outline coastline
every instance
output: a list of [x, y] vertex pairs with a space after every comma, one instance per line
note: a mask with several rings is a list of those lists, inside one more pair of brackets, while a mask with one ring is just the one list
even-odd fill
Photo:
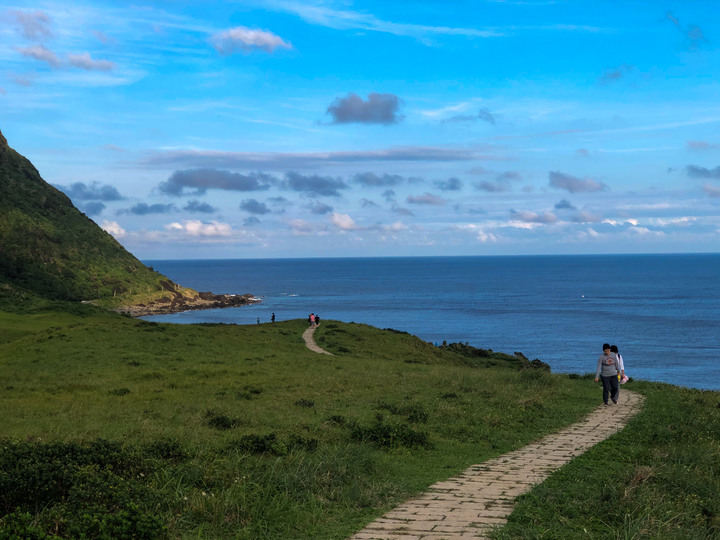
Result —
[[123, 306], [112, 309], [120, 313], [126, 313], [135, 318], [145, 316], [177, 313], [187, 311], [235, 307], [260, 303], [260, 299], [251, 294], [236, 295], [228, 294], [216, 294], [209, 292], [201, 292], [196, 296], [188, 297], [176, 292], [172, 298], [165, 296], [153, 301]]

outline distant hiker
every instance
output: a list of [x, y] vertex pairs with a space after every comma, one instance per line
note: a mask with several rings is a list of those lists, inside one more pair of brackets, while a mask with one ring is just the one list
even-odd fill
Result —
[[620, 372], [618, 365], [618, 361], [609, 344], [603, 344], [603, 354], [598, 358], [596, 371], [595, 382], [602, 378], [603, 390], [603, 400], [606, 407], [608, 403], [609, 396], [614, 404], [618, 403], [617, 399], [619, 391], [619, 385], [618, 376]]
[[624, 372], [624, 361], [622, 356], [619, 352], [617, 345], [611, 345], [611, 352], [615, 353], [618, 361], [618, 367], [620, 370], [620, 374], [618, 377], [620, 384], [624, 384], [628, 379]]
[[311, 328], [314, 328], [315, 326], [315, 317], [314, 313], [311, 313], [309, 316], [308, 320]]
[[257, 320], [257, 324], [260, 325], [260, 319], [258, 316]]
[[320, 322], [320, 318], [319, 315], [315, 314], [315, 325], [316, 327], [319, 326]]
[[275, 321], [275, 313], [273, 312], [271, 316], [271, 322], [274, 323]]

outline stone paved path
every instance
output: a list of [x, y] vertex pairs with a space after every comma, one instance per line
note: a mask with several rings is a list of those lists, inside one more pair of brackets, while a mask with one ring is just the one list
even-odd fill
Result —
[[333, 354], [321, 348], [315, 343], [313, 335], [317, 327], [308, 327], [304, 332], [302, 336], [304, 340], [307, 347], [311, 350], [317, 353], [329, 355], [334, 356]]
[[525, 447], [472, 467], [457, 476], [432, 485], [427, 492], [397, 507], [352, 536], [350, 540], [390, 539], [395, 540], [433, 540], [463, 538], [488, 538], [484, 535], [494, 527], [503, 525], [512, 511], [514, 498], [529, 491], [535, 485], [540, 483], [560, 467], [618, 431], [642, 408], [644, 397], [636, 393], [622, 389], [619, 405], [601, 406], [581, 421]]

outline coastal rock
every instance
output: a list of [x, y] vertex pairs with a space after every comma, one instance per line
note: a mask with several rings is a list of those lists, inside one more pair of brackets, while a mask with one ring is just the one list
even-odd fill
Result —
[[260, 300], [251, 294], [238, 295], [222, 294], [215, 294], [208, 292], [203, 292], [191, 297], [185, 296], [173, 289], [173, 298], [164, 296], [156, 301], [142, 304], [123, 306], [115, 310], [136, 317], [174, 313], [193, 310], [214, 309], [242, 306], [260, 302]]

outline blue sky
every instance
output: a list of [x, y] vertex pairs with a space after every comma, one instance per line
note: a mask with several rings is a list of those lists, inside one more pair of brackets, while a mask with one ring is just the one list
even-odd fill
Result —
[[164, 1], [136, 3], [68, 0], [63, 2], [0, 2], [0, 128], [11, 146], [34, 162], [44, 179], [63, 190], [73, 203], [141, 259], [354, 256], [717, 252], [720, 241], [720, 6], [714, 1], [453, 1], [250, 0], [234, 2]]

